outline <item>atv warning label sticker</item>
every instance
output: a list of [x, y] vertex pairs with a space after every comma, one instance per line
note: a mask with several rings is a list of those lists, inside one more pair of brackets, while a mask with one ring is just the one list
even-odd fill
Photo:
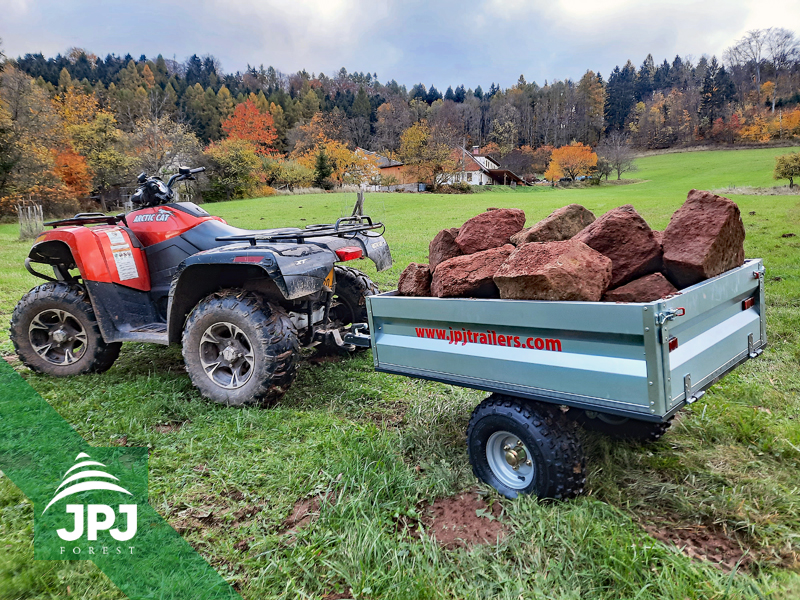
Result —
[[124, 281], [138, 278], [139, 276], [134, 257], [130, 246], [120, 231], [106, 231], [111, 245], [111, 250], [118, 273], [119, 280]]

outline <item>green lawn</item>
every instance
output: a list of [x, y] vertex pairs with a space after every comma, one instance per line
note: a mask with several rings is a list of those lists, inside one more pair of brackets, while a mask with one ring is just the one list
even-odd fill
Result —
[[[297, 381], [277, 409], [226, 409], [203, 400], [190, 384], [178, 348], [127, 344], [114, 368], [104, 374], [58, 380], [19, 371], [91, 444], [102, 446], [126, 440], [129, 445], [150, 447], [150, 502], [230, 581], [236, 583], [245, 598], [323, 598], [326, 594], [351, 591], [357, 598], [800, 598], [800, 196], [738, 196], [747, 232], [746, 255], [764, 258], [767, 270], [769, 347], [761, 357], [742, 366], [681, 414], [662, 442], [643, 448], [586, 434], [590, 474], [585, 496], [569, 502], [502, 499], [472, 477], [463, 439], [470, 410], [484, 397], [479, 392], [375, 373], [369, 354], [338, 362], [302, 361]], [[365, 211], [385, 223], [396, 266], [377, 275], [369, 262], [359, 263], [387, 291], [409, 261], [426, 262], [428, 241], [442, 228], [453, 227], [491, 206], [524, 208], [529, 225], [565, 204], [579, 202], [597, 214], [630, 202], [655, 229], [663, 229], [690, 189], [770, 185], [774, 157], [785, 149], [666, 154], [639, 159], [638, 183], [574, 189], [524, 188], [465, 195], [367, 194]], [[119, 598], [112, 584], [89, 563], [33, 562], [31, 506], [6, 478], [0, 480], [0, 598]], [[399, 524], [415, 522], [419, 503], [477, 487], [501, 507], [510, 533], [500, 544], [449, 550]], [[356, 195], [323, 194], [259, 199], [204, 206], [237, 226], [259, 228], [327, 222], [349, 213]], [[0, 350], [15, 365], [5, 329], [17, 298], [38, 282], [21, 266], [30, 243], [17, 241], [15, 225], [0, 225]], [[646, 531], [708, 533], [748, 551], [741, 567], [731, 574], [654, 539]], [[316, 522], [291, 535], [281, 526], [297, 500], [333, 492]], [[203, 508], [215, 516], [202, 522], [191, 519], [191, 510]]]

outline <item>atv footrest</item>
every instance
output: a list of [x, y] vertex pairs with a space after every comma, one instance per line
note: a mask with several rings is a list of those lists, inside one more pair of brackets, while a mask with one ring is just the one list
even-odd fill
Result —
[[167, 325], [164, 323], [153, 323], [146, 325], [131, 330], [130, 329], [131, 333], [167, 333]]

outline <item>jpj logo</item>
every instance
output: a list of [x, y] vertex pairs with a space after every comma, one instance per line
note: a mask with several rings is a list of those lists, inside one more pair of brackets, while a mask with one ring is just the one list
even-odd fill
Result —
[[[135, 553], [135, 538], [138, 527], [136, 498], [107, 464], [93, 459], [89, 454], [82, 452], [75, 457], [75, 464], [65, 472], [51, 499], [42, 512], [37, 524], [37, 537], [47, 538], [46, 544], [37, 544], [37, 549], [43, 545], [48, 558], [90, 558], [100, 555], [131, 555]], [[117, 470], [129, 474], [134, 470], [131, 466], [124, 468], [125, 456], [117, 457]], [[115, 451], [98, 447], [98, 451]], [[136, 459], [128, 457], [128, 462], [133, 463]], [[56, 533], [57, 539], [53, 539], [52, 532]], [[144, 473], [146, 489], [146, 469]]]

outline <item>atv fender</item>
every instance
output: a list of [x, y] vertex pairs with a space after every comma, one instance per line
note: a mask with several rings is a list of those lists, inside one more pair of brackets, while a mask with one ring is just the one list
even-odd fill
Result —
[[[77, 269], [84, 281], [114, 283], [146, 292], [150, 289], [149, 274], [143, 248], [134, 234], [127, 227], [102, 225], [89, 228], [83, 226], [63, 227], [44, 232], [38, 236], [28, 255], [26, 266], [33, 274], [44, 279], [53, 279], [32, 270], [29, 263], [47, 264], [53, 266], [58, 279], [69, 278], [69, 269]], [[125, 251], [125, 256], [117, 256], [119, 251]]]
[[304, 297], [322, 290], [325, 278], [330, 274], [337, 259], [334, 252], [316, 245], [274, 244], [255, 247], [248, 244], [230, 244], [198, 253], [187, 258], [181, 263], [172, 280], [169, 295], [168, 321], [169, 341], [178, 341], [186, 317], [199, 300], [211, 293], [224, 288], [244, 288], [257, 289], [269, 296], [274, 293], [281, 299], [292, 300]]

